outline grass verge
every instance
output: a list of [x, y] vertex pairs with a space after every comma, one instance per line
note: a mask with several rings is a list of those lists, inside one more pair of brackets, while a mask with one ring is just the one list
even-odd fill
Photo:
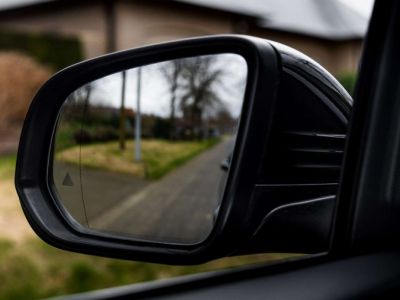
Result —
[[[252, 264], [265, 263], [288, 258], [294, 256], [286, 254], [267, 254], [221, 259], [205, 264], [194, 266], [171, 266], [104, 258], [68, 252], [54, 248], [34, 238], [25, 238], [17, 242], [4, 237], [0, 242], [0, 300], [7, 299], [39, 299], [112, 287], [203, 272]], [[15, 155], [0, 156], [0, 180], [4, 179], [10, 181], [13, 175], [15, 166]], [[199, 147], [199, 145], [186, 146], [186, 157], [176, 157], [175, 166], [213, 145], [211, 143]], [[157, 142], [152, 146], [164, 151], [162, 143]], [[154, 151], [150, 157], [157, 157], [157, 151]], [[127, 152], [132, 150], [133, 145], [128, 145]], [[14, 216], [7, 212], [7, 218]], [[12, 234], [10, 230], [2, 234]], [[157, 164], [162, 163], [155, 158]], [[23, 218], [22, 214], [17, 218]], [[169, 151], [173, 151], [168, 147]]]
[[0, 156], [0, 180], [10, 179], [13, 178], [15, 170], [16, 158], [16, 154], [10, 154], [8, 155], [4, 155]]
[[6, 240], [0, 240], [0, 299], [36, 299], [81, 292], [110, 287], [135, 283], [207, 271], [238, 266], [247, 264], [274, 261], [278, 259], [288, 258], [290, 255], [278, 254], [258, 255], [223, 259], [200, 265], [180, 267], [103, 258], [67, 252], [49, 246], [38, 240], [28, 240], [21, 244], [16, 244]]
[[177, 167], [183, 164], [202, 152], [210, 148], [219, 142], [218, 138], [202, 141], [172, 141], [153, 139], [142, 140], [141, 146], [142, 152], [142, 162], [135, 162], [134, 157], [134, 142], [129, 140], [126, 144], [126, 149], [122, 151], [119, 149], [118, 142], [110, 142], [80, 146], [82, 147], [77, 146], [63, 150], [57, 154], [56, 158], [67, 163], [78, 163], [79, 150], [81, 154], [81, 164], [86, 167], [95, 168], [116, 172], [129, 174], [138, 177], [148, 179], [157, 179], [161, 177]]

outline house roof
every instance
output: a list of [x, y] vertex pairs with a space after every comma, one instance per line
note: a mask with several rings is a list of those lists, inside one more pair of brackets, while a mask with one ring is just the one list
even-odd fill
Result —
[[[294, 33], [331, 40], [340, 40], [361, 39], [365, 35], [368, 23], [368, 19], [341, 2], [337, 0], [173, 0], [173, 1], [187, 4], [199, 7], [210, 8], [216, 10], [223, 11], [254, 18], [257, 26], [261, 28]], [[26, 6], [37, 5], [47, 2], [58, 1], [56, 0], [2, 0], [0, 3], [0, 11], [22, 8]]]
[[364, 37], [368, 24], [368, 19], [343, 3], [337, 0], [174, 0], [199, 6], [213, 8], [215, 9], [250, 15], [257, 19], [257, 26], [263, 28], [296, 33], [325, 39], [334, 40], [360, 39]]
[[5, 10], [20, 8], [27, 6], [34, 5], [46, 2], [55, 1], [53, 0], [1, 0], [0, 3], [0, 11]]

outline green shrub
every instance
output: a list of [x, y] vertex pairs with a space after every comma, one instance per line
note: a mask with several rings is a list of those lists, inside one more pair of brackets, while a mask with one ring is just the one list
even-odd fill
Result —
[[66, 280], [66, 286], [67, 290], [73, 293], [83, 292], [89, 290], [93, 289], [93, 287], [98, 288], [102, 286], [98, 283], [103, 281], [101, 277], [105, 275], [105, 272], [101, 272], [97, 270], [95, 266], [94, 266], [89, 262], [83, 260], [77, 261], [72, 263], [70, 269], [69, 274]]
[[43, 280], [38, 268], [32, 259], [24, 255], [10, 253], [10, 251], [6, 251], [9, 253], [2, 255], [7, 255], [7, 259], [2, 259], [0, 267], [0, 299], [35, 299], [41, 296], [38, 288]]
[[[13, 177], [14, 176], [16, 161], [16, 154], [10, 154], [8, 155], [1, 155], [0, 158], [0, 180], [8, 179]], [[0, 243], [0, 252], [3, 247], [3, 246], [5, 246]]]
[[34, 299], [51, 297], [86, 291], [159, 279], [225, 268], [255, 263], [264, 263], [281, 259], [287, 259], [291, 255], [279, 254], [268, 254], [229, 258], [218, 260], [205, 264], [193, 266], [171, 266], [104, 258], [68, 252], [51, 247], [38, 240], [29, 240], [19, 243], [15, 243], [5, 239], [0, 239], [0, 300], [11, 299]]
[[[0, 50], [0, 126], [0, 130], [4, 132], [7, 136], [14, 137], [17, 142], [19, 133], [26, 115], [26, 113], [33, 97], [42, 84], [51, 76], [52, 70], [44, 66], [28, 55], [14, 51], [2, 51]], [[4, 141], [0, 140], [0, 144]]]
[[18, 50], [19, 52], [23, 52], [34, 58], [40, 62], [50, 66], [57, 70], [82, 60], [83, 56], [81, 44], [78, 38], [61, 36], [47, 33], [31, 33], [13, 32], [2, 30], [0, 30], [0, 50]]
[[357, 77], [356, 73], [346, 73], [339, 75], [337, 78], [338, 80], [348, 92], [351, 95], [353, 95]]

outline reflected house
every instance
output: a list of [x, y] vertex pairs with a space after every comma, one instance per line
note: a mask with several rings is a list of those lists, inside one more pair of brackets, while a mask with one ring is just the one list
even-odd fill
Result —
[[78, 37], [82, 44], [85, 57], [90, 58], [112, 51], [121, 50], [148, 44], [188, 37], [222, 33], [239, 33], [253, 35], [277, 41], [298, 49], [316, 60], [329, 70], [335, 74], [356, 70], [360, 55], [362, 42], [367, 26], [368, 20], [338, 0], [285, 0], [154, 0], [150, 1], [130, 0], [22, 0], [20, 1], [8, 1], [0, 4], [0, 29], [21, 32], [53, 33], [60, 35]]
[[172, 138], [178, 140], [187, 140], [202, 139], [205, 135], [206, 128], [202, 128], [197, 126], [194, 126], [192, 122], [183, 118], [177, 118], [179, 119], [175, 120], [175, 125]]
[[225, 110], [221, 110], [217, 115], [209, 120], [209, 124], [210, 128], [214, 128], [216, 133], [219, 135], [231, 135], [235, 132], [238, 121], [235, 117], [234, 119], [229, 112]]
[[182, 111], [183, 115], [181, 122], [177, 123], [179, 127], [176, 129], [180, 130], [181, 138], [189, 139], [189, 138], [193, 139], [197, 139], [202, 138], [204, 134], [205, 128], [203, 128], [202, 116], [200, 111], [195, 109], [194, 105], [189, 105], [182, 107]]
[[181, 118], [177, 118], [175, 121], [174, 139], [183, 140], [201, 139], [214, 138], [218, 138], [223, 135], [233, 135], [236, 128], [235, 127], [237, 124], [237, 120], [231, 116], [229, 112], [225, 110], [220, 111], [217, 115], [205, 118], [198, 114], [197, 113], [193, 114], [191, 107], [186, 107], [183, 111], [183, 115]]

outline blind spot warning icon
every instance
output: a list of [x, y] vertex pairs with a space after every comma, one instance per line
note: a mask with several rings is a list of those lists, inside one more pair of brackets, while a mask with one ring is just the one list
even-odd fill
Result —
[[67, 186], [72, 186], [70, 187], [74, 186], [74, 184], [71, 177], [68, 172], [67, 172], [65, 177], [62, 183], [62, 185]]

